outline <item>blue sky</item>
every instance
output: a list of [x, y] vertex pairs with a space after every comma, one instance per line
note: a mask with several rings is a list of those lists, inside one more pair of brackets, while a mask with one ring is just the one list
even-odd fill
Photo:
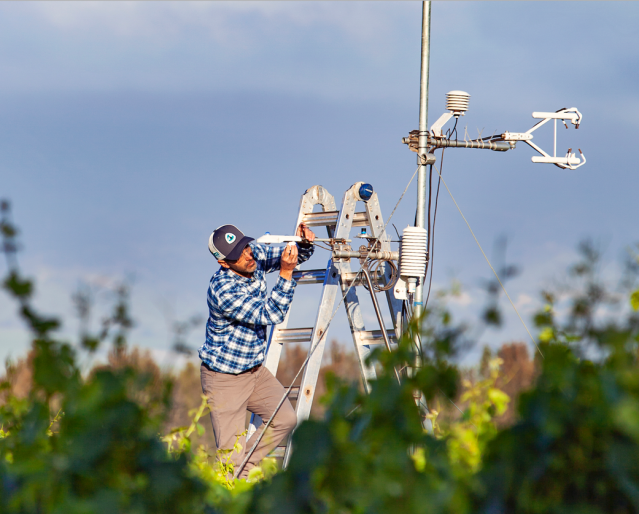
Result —
[[[23, 231], [21, 261], [24, 271], [38, 280], [37, 307], [66, 317], [65, 335], [75, 334], [70, 296], [81, 281], [105, 288], [126, 276], [133, 277], [133, 314], [138, 322], [131, 341], [162, 356], [170, 346], [169, 324], [197, 313], [206, 315], [205, 293], [209, 278], [217, 268], [205, 245], [209, 234], [217, 226], [231, 221], [250, 235], [291, 232], [301, 193], [313, 184], [322, 184], [338, 199], [354, 181], [373, 183], [387, 217], [415, 168], [415, 157], [399, 140], [417, 126], [418, 110], [421, 2], [1, 2], [0, 15], [0, 196], [12, 200], [15, 219]], [[577, 106], [585, 117], [580, 130], [558, 131], [558, 152], [581, 147], [589, 162], [575, 172], [530, 162], [533, 151], [524, 145], [507, 154], [460, 149], [446, 152], [443, 174], [489, 256], [493, 241], [503, 233], [509, 237], [508, 258], [524, 272], [507, 287], [527, 320], [536, 307], [538, 291], [574, 259], [576, 243], [590, 235], [608, 248], [608, 273], [625, 247], [639, 240], [636, 211], [638, 184], [632, 141], [639, 126], [639, 35], [634, 24], [639, 10], [637, 3], [593, 2], [433, 2], [432, 15], [430, 123], [444, 112], [445, 92], [459, 88], [471, 94], [469, 113], [459, 121], [470, 134], [528, 130], [534, 123], [530, 113]], [[485, 298], [479, 284], [491, 274], [450, 199], [442, 193], [438, 220], [434, 283], [445, 288], [453, 277], [464, 283], [464, 295], [453, 303], [459, 316], [470, 318]], [[0, 357], [23, 355], [29, 342], [11, 304], [3, 295], [0, 299]], [[509, 310], [501, 333], [486, 333], [481, 342], [496, 346], [507, 340], [524, 340], [525, 333]], [[294, 313], [303, 327], [313, 320], [317, 289], [299, 291]], [[413, 220], [416, 194], [414, 184], [393, 219], [399, 229]], [[346, 320], [337, 317], [330, 335], [350, 345]], [[551, 149], [551, 126], [535, 132], [535, 142]], [[191, 333], [190, 345], [199, 346], [204, 329]], [[326, 255], [318, 253], [311, 266], [324, 267]], [[108, 303], [105, 293], [100, 293], [98, 311]], [[364, 318], [373, 327], [372, 312]]]

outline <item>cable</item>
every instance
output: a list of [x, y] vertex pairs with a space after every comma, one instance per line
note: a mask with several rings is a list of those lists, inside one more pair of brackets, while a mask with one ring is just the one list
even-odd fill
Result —
[[[428, 204], [427, 227], [427, 238], [429, 238], [431, 233], [431, 211], [432, 189], [432, 182], [433, 166], [431, 163], [429, 173], [429, 183]], [[430, 258], [430, 254], [427, 247], [427, 257], [426, 261], [425, 276], [428, 271], [428, 265]]]
[[[299, 369], [285, 393], [282, 397], [267, 423], [264, 426], [262, 431], [256, 440], [253, 446], [244, 459], [237, 471], [233, 472], [236, 479], [244, 468], [255, 451], [274, 418], [288, 396], [301, 372], [305, 368], [314, 352], [318, 348], [328, 331], [329, 327], [351, 289], [357, 281], [362, 272], [361, 266], [354, 279], [346, 290], [340, 301], [315, 345], [310, 349], [307, 357]], [[378, 237], [374, 239], [379, 242], [379, 238], [385, 234], [388, 225], [421, 166], [418, 167], [413, 174], [395, 206]], [[373, 245], [367, 256], [367, 260], [375, 245]], [[385, 327], [380, 327], [383, 331]]]
[[449, 140], [452, 139], [452, 134], [454, 133], [456, 134], [455, 139], [457, 142], [457, 134], [458, 134], [456, 129], [459, 118], [457, 116], [455, 119], [455, 123], [453, 128], [450, 132], [450, 137], [448, 138]]
[[[399, 276], [399, 272], [396, 264], [391, 260], [385, 262], [390, 268], [391, 275], [386, 285], [380, 285], [379, 280], [380, 276], [379, 271], [383, 261], [377, 260], [371, 265], [370, 273], [371, 277], [371, 282], [375, 291], [378, 292], [390, 290], [394, 285]], [[367, 285], [363, 284], [366, 289], [367, 289]]]
[[438, 173], [441, 180], [448, 192], [455, 205], [466, 224], [481, 252], [508, 299], [537, 350], [543, 359], [544, 356], [529, 330], [502, 282], [486, 255], [483, 249], [468, 222], [443, 178], [440, 172], [435, 168]]
[[332, 249], [327, 246], [324, 246], [319, 243], [315, 242], [311, 243], [319, 248], [332, 252]]
[[[429, 257], [429, 261], [426, 265], [430, 264], [430, 273], [429, 286], [426, 300], [424, 304], [424, 310], [427, 307], [431, 291], [434, 265], [434, 253], [435, 237], [436, 217], [438, 206], [438, 199], [441, 181], [441, 173], [443, 169], [444, 156], [445, 148], [442, 148], [442, 153], [440, 167], [438, 172], [439, 176], [436, 194], [435, 206], [433, 222], [432, 233], [429, 233], [430, 248]], [[425, 273], [428, 274], [428, 266]]]

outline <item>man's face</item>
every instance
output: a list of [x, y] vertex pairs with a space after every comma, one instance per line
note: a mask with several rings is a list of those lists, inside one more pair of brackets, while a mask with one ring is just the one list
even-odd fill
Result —
[[242, 276], [250, 277], [257, 267], [252, 250], [249, 244], [244, 249], [239, 259], [234, 261], [226, 260], [219, 260], [220, 265], [226, 268], [229, 268]]

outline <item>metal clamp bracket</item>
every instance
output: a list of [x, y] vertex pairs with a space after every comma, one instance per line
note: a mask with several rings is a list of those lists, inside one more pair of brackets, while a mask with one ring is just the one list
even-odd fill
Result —
[[431, 165], [435, 163], [436, 162], [436, 158], [434, 154], [430, 153], [427, 153], [423, 154], [418, 154], [418, 156], [419, 164], [423, 166], [427, 165]]

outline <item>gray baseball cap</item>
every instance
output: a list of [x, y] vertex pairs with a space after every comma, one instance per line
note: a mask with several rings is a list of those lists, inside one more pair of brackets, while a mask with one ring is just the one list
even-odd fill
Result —
[[229, 260], [233, 261], [239, 259], [244, 249], [248, 243], [254, 240], [254, 238], [246, 236], [235, 226], [230, 224], [218, 227], [209, 237], [209, 250], [217, 260]]

